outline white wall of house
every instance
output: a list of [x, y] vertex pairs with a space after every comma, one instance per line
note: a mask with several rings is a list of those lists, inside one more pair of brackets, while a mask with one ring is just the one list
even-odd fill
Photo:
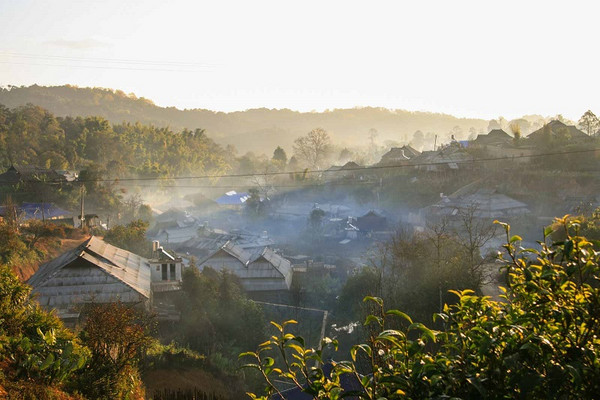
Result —
[[182, 264], [183, 263], [169, 260], [163, 261], [154, 261], [150, 260], [149, 262], [151, 271], [151, 282], [170, 281], [182, 281]]

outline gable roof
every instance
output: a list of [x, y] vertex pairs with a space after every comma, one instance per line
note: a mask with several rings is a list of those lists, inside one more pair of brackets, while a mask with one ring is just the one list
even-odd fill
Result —
[[492, 129], [488, 134], [484, 135], [478, 135], [474, 142], [478, 144], [494, 144], [510, 142], [514, 138], [501, 129]]
[[82, 259], [95, 266], [114, 278], [120, 281], [145, 297], [150, 298], [151, 278], [150, 266], [147, 259], [125, 250], [111, 245], [96, 237], [93, 236], [76, 248], [66, 252], [55, 259], [40, 266], [39, 270], [27, 281], [34, 289], [43, 286], [65, 267], [78, 259]]
[[233, 241], [229, 240], [226, 242], [213, 252], [198, 263], [199, 266], [212, 258], [217, 254], [221, 252], [225, 252], [239, 261], [244, 265], [247, 266], [251, 258], [251, 254], [239, 246], [237, 246]]
[[246, 250], [232, 241], [228, 241], [197, 264], [202, 265], [219, 253], [223, 251], [236, 259], [245, 266], [247, 267], [254, 262], [262, 258], [272, 265], [282, 276], [287, 277], [291, 272], [291, 262], [278, 254], [270, 248], [266, 246], [258, 252], [252, 253]]
[[550, 135], [552, 137], [556, 137], [562, 134], [568, 134], [571, 139], [577, 139], [588, 138], [589, 136], [583, 132], [572, 125], [567, 125], [562, 122], [558, 120], [553, 120], [545, 125], [541, 128], [529, 134], [527, 138], [535, 140], [545, 139], [544, 138], [546, 134]]
[[412, 158], [416, 157], [421, 154], [421, 153], [409, 145], [405, 145], [401, 147], [393, 147], [386, 153], [382, 157], [381, 162], [388, 162], [408, 160]]
[[456, 216], [460, 210], [467, 210], [473, 207], [473, 216], [480, 218], [503, 218], [525, 214], [529, 213], [528, 205], [524, 203], [498, 192], [496, 189], [481, 187], [481, 181], [476, 181], [465, 186], [449, 196], [445, 196], [437, 203], [424, 209], [439, 215]]
[[353, 169], [362, 168], [362, 166], [361, 166], [355, 162], [351, 161], [349, 161], [340, 168], [340, 170]]
[[265, 247], [259, 254], [255, 256], [251, 262], [257, 261], [258, 259], [263, 258], [273, 266], [283, 277], [287, 277], [292, 271], [292, 266], [290, 261], [278, 254], [269, 247]]

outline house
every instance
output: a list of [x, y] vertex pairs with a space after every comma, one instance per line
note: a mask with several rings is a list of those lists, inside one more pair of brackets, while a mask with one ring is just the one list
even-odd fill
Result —
[[77, 319], [79, 315], [79, 306], [86, 303], [109, 303], [119, 301], [128, 304], [143, 304], [146, 308], [150, 306], [152, 297], [151, 286], [151, 272], [148, 260], [130, 252], [111, 245], [96, 237], [92, 237], [77, 247], [64, 253], [55, 259], [42, 265], [38, 270], [28, 281], [41, 306], [47, 309], [56, 309], [59, 317], [73, 318]]
[[8, 170], [0, 175], [0, 184], [8, 184], [13, 185], [21, 183], [40, 182], [66, 183], [68, 178], [64, 175], [54, 170], [31, 165], [12, 165]]
[[265, 230], [260, 234], [252, 233], [248, 231], [236, 229], [230, 232], [208, 226], [207, 222], [198, 228], [195, 236], [178, 245], [178, 251], [185, 252], [202, 259], [210, 255], [226, 243], [230, 241], [245, 250], [254, 251], [274, 244], [273, 240], [269, 238], [268, 234]]
[[107, 243], [97, 237], [93, 236], [77, 247], [42, 265], [28, 281], [40, 305], [47, 309], [55, 309], [59, 317], [69, 322], [77, 322], [83, 303], [109, 303], [120, 301], [126, 304], [139, 305], [149, 309], [153, 302], [153, 293], [175, 290], [181, 280], [182, 263], [180, 258], [174, 257], [165, 252], [156, 244], [155, 258], [150, 260]]
[[359, 228], [361, 232], [385, 231], [388, 226], [387, 218], [379, 214], [375, 210], [371, 210], [362, 216], [357, 218], [355, 225]]
[[467, 167], [472, 167], [473, 156], [467, 152], [458, 144], [451, 144], [437, 151], [423, 151], [420, 155], [413, 158], [407, 163], [410, 165], [414, 165], [416, 169], [431, 172], [439, 172], [457, 170]]
[[323, 172], [323, 179], [327, 181], [332, 181], [342, 179], [362, 179], [364, 171], [364, 167], [360, 165], [353, 161], [349, 161], [342, 166], [332, 166]]
[[153, 241], [153, 257], [148, 260], [151, 273], [151, 287], [153, 294], [160, 292], [179, 290], [182, 279], [183, 262], [181, 257], [177, 257], [167, 252], [160, 246], [158, 241]]
[[471, 142], [470, 147], [473, 148], [484, 149], [489, 157], [501, 159], [506, 158], [510, 158], [516, 162], [527, 163], [530, 161], [530, 156], [534, 154], [537, 147], [526, 140], [515, 141], [515, 139], [507, 133], [501, 129], [495, 129], [484, 135], [478, 135], [476, 139]]
[[168, 244], [172, 248], [177, 248], [182, 243], [196, 236], [196, 234], [200, 226], [197, 220], [186, 211], [176, 208], [172, 208], [155, 217], [155, 223], [152, 228], [148, 231], [148, 236], [154, 239]]
[[489, 133], [484, 135], [480, 134], [472, 143], [472, 145], [480, 146], [497, 145], [504, 145], [509, 143], [513, 141], [513, 137], [501, 129], [492, 129]]
[[442, 217], [455, 218], [460, 218], [461, 213], [466, 212], [472, 212], [475, 218], [491, 220], [497, 219], [506, 221], [512, 217], [518, 217], [531, 213], [526, 204], [496, 191], [496, 189], [484, 188], [479, 187], [479, 181], [468, 185], [451, 195], [447, 196], [443, 196], [439, 202], [422, 210], [427, 218], [438, 218]]
[[265, 247], [259, 251], [251, 252], [229, 241], [203, 260], [198, 263], [198, 268], [201, 270], [206, 267], [210, 267], [216, 270], [228, 270], [239, 278], [244, 289], [249, 292], [290, 290], [292, 278], [292, 266], [289, 260], [285, 259], [268, 247]]
[[541, 128], [529, 134], [527, 137], [530, 141], [537, 142], [545, 141], [549, 139], [558, 139], [562, 138], [574, 141], [586, 140], [590, 138], [589, 136], [574, 126], [565, 124], [558, 120], [553, 120], [545, 125]]
[[409, 145], [405, 145], [401, 147], [394, 147], [390, 149], [387, 153], [383, 155], [378, 165], [388, 165], [405, 164], [409, 160], [418, 156], [422, 153], [420, 152]]

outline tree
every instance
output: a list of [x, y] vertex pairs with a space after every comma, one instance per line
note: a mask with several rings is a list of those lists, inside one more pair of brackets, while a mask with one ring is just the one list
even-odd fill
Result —
[[152, 342], [150, 334], [153, 322], [142, 311], [118, 302], [106, 304], [92, 304], [87, 313], [87, 319], [81, 335], [83, 341], [91, 352], [90, 368], [80, 376], [80, 385], [86, 395], [90, 398], [98, 399], [139, 398], [139, 394], [143, 392], [138, 366], [146, 350]]
[[410, 143], [410, 145], [418, 149], [422, 148], [424, 144], [424, 135], [422, 131], [418, 130], [414, 132], [413, 137]]
[[316, 231], [316, 230], [320, 229], [325, 213], [323, 210], [317, 207], [312, 210], [309, 216], [308, 222], [312, 229]]
[[600, 129], [600, 120], [591, 110], [587, 110], [583, 115], [578, 122], [578, 124], [587, 134], [591, 136], [597, 133]]
[[72, 383], [77, 375], [84, 367], [89, 357], [89, 350], [83, 346], [70, 330], [66, 329], [60, 320], [52, 313], [43, 311], [31, 295], [31, 288], [25, 284], [6, 266], [0, 264], [0, 397], [11, 399], [35, 399], [46, 400], [60, 398], [70, 398], [64, 392], [64, 385]]
[[279, 146], [274, 150], [272, 160], [275, 162], [284, 166], [287, 164], [287, 155], [284, 149]]
[[146, 231], [148, 228], [148, 222], [141, 220], [135, 220], [125, 225], [117, 225], [108, 230], [103, 239], [108, 243], [145, 257], [150, 256], [151, 248], [150, 243], [146, 237]]
[[316, 128], [311, 131], [305, 136], [300, 137], [295, 140], [293, 148], [295, 156], [299, 159], [303, 161], [311, 167], [317, 169], [324, 167], [326, 160], [330, 154], [332, 149], [329, 135], [323, 128]]
[[355, 396], [366, 399], [394, 398], [427, 399], [437, 398], [490, 399], [515, 398], [541, 399], [554, 398], [595, 398], [600, 390], [600, 287], [597, 283], [600, 278], [600, 253], [597, 246], [579, 234], [579, 221], [563, 218], [558, 220], [566, 232], [565, 240], [546, 245], [553, 228], [545, 228], [541, 250], [523, 249], [518, 245], [522, 238], [511, 234], [508, 224], [502, 224], [506, 236], [505, 253], [499, 259], [503, 264], [508, 279], [503, 302], [475, 295], [472, 290], [454, 291], [457, 302], [434, 315], [434, 319], [442, 322], [442, 329], [436, 331], [413, 321], [411, 317], [399, 310], [385, 309], [383, 299], [367, 296], [364, 301], [372, 303], [376, 311], [364, 320], [372, 333], [367, 342], [357, 344], [350, 350], [350, 360], [327, 363], [332, 369], [325, 374], [323, 363], [337, 347], [337, 342], [326, 337], [318, 348], [306, 348], [303, 339], [288, 332], [288, 325], [298, 322], [273, 323], [275, 335], [258, 347], [257, 351], [243, 353], [239, 356], [251, 360], [245, 367], [259, 370], [267, 385], [267, 397], [250, 396], [255, 399], [287, 398], [273, 383], [275, 379], [285, 381], [316, 399], [337, 399]]
[[510, 126], [510, 130], [513, 135], [513, 137], [515, 144], [518, 144], [522, 136], [522, 134], [521, 125], [516, 122], [511, 122]]

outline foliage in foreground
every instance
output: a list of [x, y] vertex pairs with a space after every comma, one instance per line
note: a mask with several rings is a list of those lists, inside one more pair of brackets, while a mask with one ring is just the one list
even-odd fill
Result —
[[[322, 349], [305, 348], [303, 338], [286, 333], [286, 324], [274, 324], [279, 332], [252, 352], [242, 353], [240, 357], [253, 359], [245, 367], [259, 370], [267, 384], [266, 395], [262, 397], [250, 394], [252, 398], [286, 398], [276, 381], [284, 380], [318, 399], [338, 399], [353, 395], [363, 399], [400, 398], [426, 399], [435, 398], [486, 398], [491, 399], [514, 398], [594, 398], [600, 390], [600, 255], [598, 242], [591, 242], [579, 234], [579, 221], [566, 217], [559, 220], [566, 232], [565, 240], [549, 244], [541, 243], [542, 251], [519, 248], [520, 236], [510, 236], [509, 226], [504, 224], [507, 240], [504, 258], [508, 284], [501, 302], [475, 295], [469, 290], [454, 292], [460, 300], [433, 317], [443, 321], [443, 330], [435, 331], [420, 323], [414, 323], [409, 316], [397, 310], [385, 310], [382, 299], [370, 297], [364, 299], [376, 303], [379, 312], [367, 317], [365, 324], [373, 330], [369, 342], [352, 347], [351, 360], [333, 363], [331, 374], [324, 373], [323, 368], [311, 366], [316, 360], [321, 365], [324, 357]], [[358, 390], [350, 391], [340, 382], [353, 380]], [[547, 239], [553, 231], [549, 227], [544, 233]], [[324, 343], [337, 343], [325, 338]]]
[[32, 399], [66, 398], [62, 389], [86, 363], [89, 357], [89, 352], [71, 332], [65, 328], [60, 320], [53, 315], [42, 310], [36, 302], [31, 299], [29, 287], [21, 282], [7, 266], [0, 266], [0, 394], [3, 398]]

